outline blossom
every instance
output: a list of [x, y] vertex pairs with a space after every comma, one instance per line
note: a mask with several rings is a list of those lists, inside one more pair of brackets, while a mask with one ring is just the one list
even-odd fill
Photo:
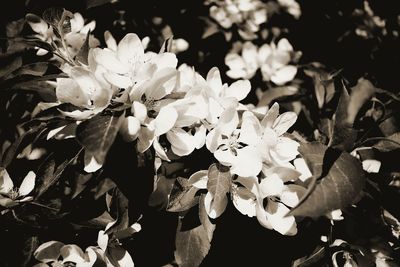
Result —
[[34, 172], [30, 171], [25, 177], [22, 182], [19, 188], [14, 188], [14, 184], [9, 175], [6, 169], [0, 169], [0, 205], [6, 208], [10, 208], [24, 202], [30, 201], [34, 198], [32, 196], [28, 196], [32, 191], [34, 189], [36, 176]]
[[243, 38], [248, 39], [253, 39], [256, 37], [254, 33], [260, 30], [260, 24], [267, 22], [267, 14], [266, 5], [262, 2], [258, 0], [248, 0], [242, 1], [234, 0], [224, 1], [216, 0], [211, 2], [215, 4], [210, 7], [210, 16], [218, 22], [223, 28], [228, 29], [232, 27], [235, 23], [239, 28], [239, 33]]
[[109, 48], [100, 49], [96, 47], [93, 51], [95, 61], [107, 70], [104, 76], [108, 82], [120, 88], [126, 89], [135, 85], [134, 89], [146, 81], [153, 77], [154, 74], [164, 68], [175, 68], [177, 64], [177, 60], [175, 55], [169, 52], [157, 54], [151, 52], [145, 53], [142, 42], [136, 34], [132, 33], [128, 33], [118, 44], [116, 48], [112, 43], [112, 41], [108, 40]]
[[[87, 24], [86, 25], [84, 19], [80, 13], [76, 12], [70, 20], [71, 27], [71, 31], [64, 36], [67, 47], [69, 54], [73, 56], [77, 55], [85, 41], [88, 33], [93, 32], [96, 26], [96, 22], [92, 21]], [[97, 47], [100, 43], [98, 39], [94, 37], [91, 33], [89, 36], [89, 47], [92, 48]]]
[[263, 176], [260, 181], [255, 177], [239, 177], [235, 180], [236, 184], [232, 193], [233, 202], [235, 206], [241, 213], [252, 217], [256, 216], [260, 224], [268, 229], [272, 229], [284, 235], [295, 235], [297, 232], [296, 222], [294, 216], [286, 216], [290, 209], [298, 204], [299, 200], [306, 190], [304, 187], [292, 183], [297, 180], [300, 173], [291, 168], [281, 167], [272, 167]]
[[301, 11], [300, 6], [298, 2], [294, 0], [278, 0], [279, 5], [280, 5], [287, 10], [287, 12], [293, 16], [294, 18], [299, 19], [299, 18], [301, 15]]
[[282, 85], [294, 79], [297, 72], [297, 67], [290, 64], [294, 53], [293, 48], [287, 39], [283, 38], [277, 43], [265, 44], [258, 48], [250, 42], [244, 43], [241, 56], [237, 53], [228, 53], [225, 59], [225, 64], [231, 69], [226, 72], [228, 76], [234, 79], [243, 78], [249, 79], [253, 77], [258, 69], [259, 67], [261, 69], [261, 73], [264, 81], [271, 81], [277, 85]]
[[252, 123], [247, 120], [252, 120], [252, 118], [247, 116], [243, 116], [242, 128], [238, 129], [239, 119], [235, 106], [226, 109], [222, 114], [217, 125], [207, 136], [206, 144], [208, 149], [213, 153], [215, 157], [222, 165], [229, 166], [231, 173], [246, 177], [251, 176], [257, 176], [262, 168], [262, 155], [259, 150], [255, 145], [256, 144], [252, 138], [256, 134], [252, 128], [243, 126]]
[[72, 263], [79, 267], [89, 267], [93, 266], [96, 261], [97, 257], [95, 252], [90, 248], [86, 249], [86, 252], [83, 252], [79, 246], [72, 244], [65, 245], [64, 243], [57, 241], [48, 241], [39, 246], [34, 253], [34, 257], [42, 264], [36, 264], [35, 267], [49, 266], [47, 265], [51, 263], [51, 266], [65, 266], [66, 263]]

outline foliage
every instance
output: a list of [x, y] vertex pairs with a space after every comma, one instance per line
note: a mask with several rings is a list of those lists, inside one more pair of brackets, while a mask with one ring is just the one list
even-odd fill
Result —
[[[396, 204], [399, 197], [399, 169], [396, 161], [400, 150], [398, 109], [399, 101], [396, 57], [400, 26], [397, 13], [383, 12], [379, 4], [372, 1], [325, 2], [287, 0], [205, 1], [145, 1], [140, 8], [132, 8], [129, 1], [86, 0], [79, 6], [65, 0], [61, 7], [49, 7], [46, 3], [30, 0], [15, 8], [23, 13], [14, 18], [6, 17], [0, 67], [1, 120], [0, 137], [0, 230], [9, 245], [1, 251], [0, 264], [6, 266], [134, 266], [206, 266], [214, 266], [222, 257], [227, 265], [253, 266], [265, 263], [274, 266], [397, 266], [399, 261], [400, 210]], [[310, 31], [318, 20], [324, 32]], [[286, 258], [278, 256], [283, 250]]]

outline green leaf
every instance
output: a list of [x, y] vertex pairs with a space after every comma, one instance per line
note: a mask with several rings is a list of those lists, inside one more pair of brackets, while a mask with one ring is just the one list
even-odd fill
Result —
[[209, 167], [208, 174], [208, 179], [207, 186], [208, 192], [205, 198], [205, 204], [206, 210], [208, 214], [211, 218], [216, 218], [220, 216], [225, 210], [228, 202], [227, 194], [230, 190], [231, 182], [231, 174], [228, 168], [219, 164], [213, 164]]
[[199, 189], [195, 187], [188, 183], [188, 179], [178, 177], [173, 187], [169, 198], [167, 210], [171, 212], [183, 212], [188, 210], [199, 203], [199, 196], [195, 194], [197, 193]]
[[281, 86], [283, 87], [279, 87], [271, 88], [264, 92], [257, 106], [267, 106], [273, 101], [277, 99], [282, 97], [291, 96], [297, 93], [298, 91], [299, 90], [295, 87], [291, 86]]
[[205, 257], [208, 253], [210, 248], [214, 230], [215, 230], [215, 224], [211, 223], [204, 209], [204, 194], [200, 199], [199, 212], [198, 216], [200, 221], [198, 225], [189, 229], [186, 229], [184, 219], [179, 219], [178, 226], [176, 236], [176, 246], [175, 257], [177, 264], [181, 267], [194, 267], [199, 266]]
[[103, 164], [107, 155], [107, 153], [114, 141], [117, 134], [123, 118], [124, 112], [115, 112], [108, 114], [99, 114], [85, 121], [78, 125], [76, 132], [76, 138], [79, 143], [85, 148], [85, 153], [88, 153], [95, 158], [98, 163]]
[[289, 215], [300, 216], [318, 217], [324, 215], [333, 210], [345, 208], [350, 205], [356, 200], [363, 188], [365, 181], [364, 173], [360, 161], [348, 153], [335, 150], [319, 143], [315, 142], [313, 143], [301, 144], [299, 151], [302, 156], [305, 160], [313, 175], [308, 191], [295, 208], [290, 211]]

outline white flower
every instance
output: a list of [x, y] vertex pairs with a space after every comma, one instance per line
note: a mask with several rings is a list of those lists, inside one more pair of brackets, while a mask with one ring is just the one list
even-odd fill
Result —
[[128, 88], [134, 86], [139, 86], [149, 79], [151, 79], [156, 72], [165, 68], [175, 68], [177, 64], [177, 60], [175, 55], [171, 53], [165, 53], [157, 54], [149, 52], [145, 54], [142, 42], [137, 35], [133, 33], [129, 33], [121, 40], [115, 49], [113, 42], [109, 37], [108, 44], [111, 48], [99, 49], [101, 48], [95, 48], [93, 52], [95, 61], [100, 65], [104, 67], [107, 71], [104, 76], [107, 81], [119, 88]]
[[237, 79], [242, 78], [246, 79], [250, 79], [254, 76], [256, 72], [259, 67], [257, 47], [251, 42], [244, 42], [242, 50], [242, 55], [235, 53], [228, 53], [225, 58], [225, 64], [230, 68], [226, 73], [230, 78]]
[[271, 81], [278, 85], [282, 85], [294, 79], [297, 72], [297, 67], [289, 64], [292, 58], [293, 48], [287, 39], [285, 37], [279, 41], [277, 45], [273, 43], [269, 44], [265, 44], [259, 48], [259, 53], [260, 63], [262, 76], [265, 81]]
[[273, 43], [269, 44], [265, 44], [258, 48], [252, 42], [247, 42], [243, 44], [242, 52], [241, 56], [237, 53], [228, 53], [225, 59], [225, 64], [230, 68], [227, 72], [228, 76], [234, 79], [243, 78], [249, 79], [253, 77], [258, 69], [261, 68], [263, 80], [273, 82], [277, 85], [282, 85], [294, 79], [297, 72], [297, 67], [289, 64], [292, 59], [293, 48], [285, 37], [279, 41], [277, 45]]
[[19, 204], [20, 203], [30, 201], [34, 197], [28, 196], [32, 191], [34, 189], [36, 176], [34, 172], [30, 171], [25, 177], [22, 182], [19, 188], [14, 188], [14, 184], [9, 175], [6, 169], [0, 169], [0, 205], [6, 208], [10, 208]]
[[238, 129], [239, 119], [235, 106], [227, 108], [222, 114], [215, 128], [207, 135], [206, 144], [208, 149], [213, 153], [215, 157], [222, 165], [229, 166], [231, 173], [246, 177], [251, 176], [257, 176], [262, 168], [262, 156], [255, 144], [257, 144], [257, 140], [253, 140], [252, 137], [258, 135], [252, 127], [246, 127], [247, 124], [251, 124], [250, 120], [254, 119], [250, 116], [243, 116], [242, 128]]
[[299, 19], [299, 18], [301, 15], [301, 9], [299, 3], [294, 0], [278, 0], [278, 3], [287, 10], [287, 12], [293, 16], [294, 18]]

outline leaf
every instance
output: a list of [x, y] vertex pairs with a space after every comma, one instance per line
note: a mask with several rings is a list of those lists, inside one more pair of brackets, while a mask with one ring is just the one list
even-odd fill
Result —
[[303, 257], [294, 261], [292, 265], [292, 267], [299, 267], [316, 266], [316, 264], [320, 262], [326, 255], [326, 249], [325, 247], [319, 246], [311, 253], [311, 255]]
[[373, 147], [377, 149], [382, 152], [387, 152], [392, 151], [398, 149], [400, 149], [400, 131], [389, 136], [384, 138], [376, 144]]
[[95, 7], [106, 4], [112, 2], [112, 0], [86, 0], [86, 8], [88, 9], [94, 7]]
[[298, 91], [299, 90], [295, 87], [291, 86], [282, 86], [284, 87], [279, 87], [271, 88], [264, 92], [257, 106], [269, 106], [270, 103], [275, 100], [279, 98], [287, 96], [291, 96], [297, 93]]
[[14, 142], [6, 151], [2, 157], [0, 166], [7, 168], [7, 167], [21, 150], [24, 146], [25, 143], [33, 141], [32, 140], [32, 138], [35, 138], [34, 134], [36, 134], [36, 136], [41, 135], [37, 133], [39, 132], [45, 128], [45, 125], [46, 124], [42, 123], [32, 128], [24, 133], [16, 140]]
[[347, 122], [351, 124], [353, 124], [357, 115], [359, 111], [366, 101], [367, 101], [372, 97], [375, 92], [375, 88], [370, 81], [363, 78], [360, 78], [357, 83], [357, 85], [353, 87], [351, 93], [349, 103], [347, 109]]
[[1, 62], [0, 71], [0, 78], [2, 79], [7, 76], [11, 73], [16, 70], [22, 66], [22, 57], [18, 56], [14, 57], [15, 56], [11, 56], [7, 57], [1, 58], [2, 64]]
[[116, 185], [111, 179], [107, 178], [106, 178], [102, 180], [98, 183], [98, 184], [96, 188], [95, 196], [95, 199], [98, 199], [106, 193], [112, 189], [116, 187]]
[[166, 39], [161, 47], [160, 51], [158, 52], [161, 53], [170, 52], [171, 50], [173, 40], [173, 36], [171, 36]]
[[193, 228], [189, 229], [184, 229], [183, 220], [179, 219], [175, 242], [176, 248], [175, 254], [175, 258], [177, 263], [180, 267], [194, 267], [199, 266], [205, 257], [208, 253], [210, 248], [214, 230], [216, 225], [211, 223], [204, 209], [204, 195], [200, 198], [199, 213], [199, 218], [201, 224]]
[[105, 233], [109, 234], [123, 230], [129, 227], [129, 201], [127, 197], [117, 188], [114, 192], [113, 199], [113, 201], [116, 201], [117, 211], [117, 219], [115, 223], [108, 229], [107, 229]]
[[46, 72], [48, 68], [49, 64], [48, 62], [37, 62], [25, 65], [24, 65], [19, 68], [12, 73], [12, 77], [24, 75], [41, 76], [43, 76]]
[[315, 181], [315, 185], [309, 184], [310, 191], [306, 193], [297, 206], [291, 210], [288, 215], [299, 216], [319, 217], [333, 210], [345, 208], [353, 203], [359, 195], [364, 186], [365, 181], [364, 172], [360, 163], [357, 159], [346, 152], [335, 151], [319, 143], [315, 142], [313, 143], [301, 144], [299, 151], [302, 156], [305, 160], [313, 175], [312, 179]]
[[54, 159], [50, 159], [47, 163], [43, 165], [43, 169], [41, 170], [42, 176], [43, 178], [39, 180], [39, 181], [36, 187], [36, 192], [35, 198], [37, 199], [59, 180], [61, 176], [67, 167], [74, 162], [82, 151], [84, 149], [80, 149], [75, 155], [75, 156], [62, 162], [61, 164], [56, 167], [55, 168], [56, 163]]
[[87, 153], [94, 157], [98, 163], [103, 164], [107, 155], [107, 153], [113, 143], [118, 132], [120, 126], [122, 122], [124, 112], [115, 112], [110, 114], [99, 114], [79, 124], [76, 130], [76, 138], [79, 143], [85, 148], [85, 153]]
[[79, 173], [76, 177], [73, 178], [73, 191], [71, 199], [73, 199], [75, 198], [86, 188], [87, 184], [89, 181], [93, 176], [93, 174], [92, 173], [86, 174]]
[[85, 41], [81, 47], [77, 55], [76, 56], [75, 60], [82, 63], [86, 65], [88, 65], [88, 60], [89, 48], [90, 48], [89, 46], [90, 30], [89, 30], [86, 37]]
[[208, 174], [208, 179], [207, 186], [208, 192], [205, 198], [205, 204], [206, 210], [209, 216], [214, 219], [218, 217], [224, 212], [228, 202], [227, 194], [230, 190], [231, 180], [231, 174], [228, 168], [224, 166], [217, 164], [213, 164], [209, 167]]
[[158, 174], [155, 183], [155, 188], [151, 194], [149, 198], [149, 203], [148, 201], [149, 206], [158, 208], [159, 209], [164, 209], [167, 207], [168, 203], [168, 198], [170, 194], [176, 179], [174, 178], [167, 177], [166, 175], [162, 174]]
[[71, 32], [71, 26], [70, 19], [74, 17], [74, 16], [71, 12], [64, 9], [65, 8], [57, 7], [54, 7], [47, 9], [44, 11], [42, 16], [44, 20], [54, 28], [56, 34], [62, 39], [63, 39], [64, 35], [70, 32]]
[[350, 101], [350, 97], [346, 89], [343, 84], [342, 90], [334, 117], [333, 126], [332, 137], [328, 145], [330, 147], [341, 150], [346, 151], [350, 151], [354, 145], [354, 142], [356, 138], [356, 133], [353, 127], [353, 122], [348, 121], [348, 109]]
[[173, 187], [169, 198], [167, 210], [171, 212], [183, 212], [188, 210], [199, 203], [199, 196], [195, 194], [197, 193], [199, 189], [189, 184], [188, 179], [178, 177]]

